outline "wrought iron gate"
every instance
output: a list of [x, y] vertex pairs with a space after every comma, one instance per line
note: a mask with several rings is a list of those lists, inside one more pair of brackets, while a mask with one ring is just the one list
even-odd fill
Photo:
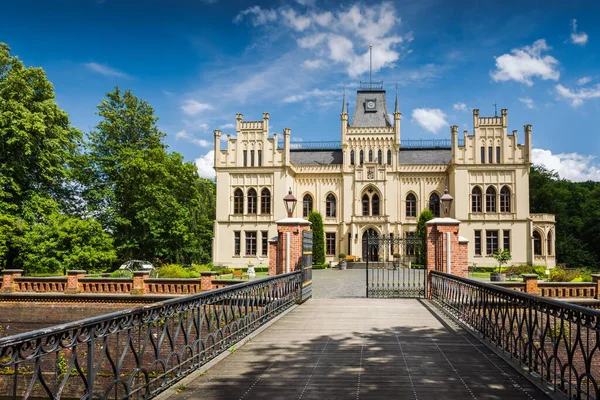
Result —
[[313, 237], [313, 233], [308, 231], [302, 231], [302, 277], [301, 282], [302, 288], [301, 293], [301, 297], [300, 301], [303, 302], [312, 296], [312, 255]]
[[370, 298], [406, 298], [425, 297], [426, 291], [426, 264], [425, 247], [422, 239], [416, 236], [407, 236], [403, 238], [394, 238], [386, 235], [380, 236], [370, 235], [367, 239], [366, 278], [366, 296]]

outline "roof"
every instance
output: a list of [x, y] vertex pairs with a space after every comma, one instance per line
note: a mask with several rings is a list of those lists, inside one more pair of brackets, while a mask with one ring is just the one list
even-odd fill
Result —
[[[382, 90], [359, 90], [357, 93], [356, 103], [351, 125], [351, 127], [386, 127], [393, 126], [389, 118], [386, 102], [386, 92]], [[366, 103], [370, 100], [374, 101], [376, 105], [376, 111], [366, 111]]]
[[323, 165], [342, 164], [343, 158], [342, 150], [316, 150], [313, 149], [309, 150], [290, 150], [290, 159], [292, 164], [297, 165]]
[[450, 162], [452, 158], [452, 153], [451, 149], [400, 149], [399, 156], [399, 164], [446, 164]]

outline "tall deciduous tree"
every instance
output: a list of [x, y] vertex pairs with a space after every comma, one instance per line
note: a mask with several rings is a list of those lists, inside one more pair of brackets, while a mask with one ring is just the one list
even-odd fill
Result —
[[313, 245], [312, 254], [313, 264], [321, 264], [325, 263], [325, 242], [323, 222], [322, 216], [318, 211], [313, 211], [309, 214], [308, 219], [311, 223], [311, 229], [313, 233]]

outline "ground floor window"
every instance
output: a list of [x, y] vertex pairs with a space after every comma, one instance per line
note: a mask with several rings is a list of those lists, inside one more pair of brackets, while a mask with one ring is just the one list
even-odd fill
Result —
[[486, 251], [488, 255], [490, 255], [494, 253], [498, 250], [498, 231], [486, 231]]
[[241, 253], [241, 248], [240, 250], [241, 242], [241, 232], [237, 231], [235, 231], [234, 234], [234, 255], [239, 256]]
[[334, 256], [336, 253], [336, 234], [334, 233], [326, 233], [326, 254], [329, 256]]
[[510, 251], [510, 230], [503, 230], [503, 249], [506, 250]]
[[245, 253], [246, 255], [255, 256], [257, 253], [257, 232], [252, 232], [246, 231], [245, 234], [246, 244]]
[[481, 231], [475, 231], [474, 234], [474, 247], [475, 255], [480, 255], [482, 254], [481, 245]]
[[262, 231], [262, 254], [263, 256], [267, 256], [268, 254], [268, 231]]

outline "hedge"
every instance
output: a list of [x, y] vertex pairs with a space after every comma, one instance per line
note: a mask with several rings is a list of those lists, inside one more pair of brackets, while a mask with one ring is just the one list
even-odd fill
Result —
[[321, 264], [313, 264], [312, 268], [315, 269], [326, 269], [330, 266], [329, 265], [328, 263], [325, 263]]

